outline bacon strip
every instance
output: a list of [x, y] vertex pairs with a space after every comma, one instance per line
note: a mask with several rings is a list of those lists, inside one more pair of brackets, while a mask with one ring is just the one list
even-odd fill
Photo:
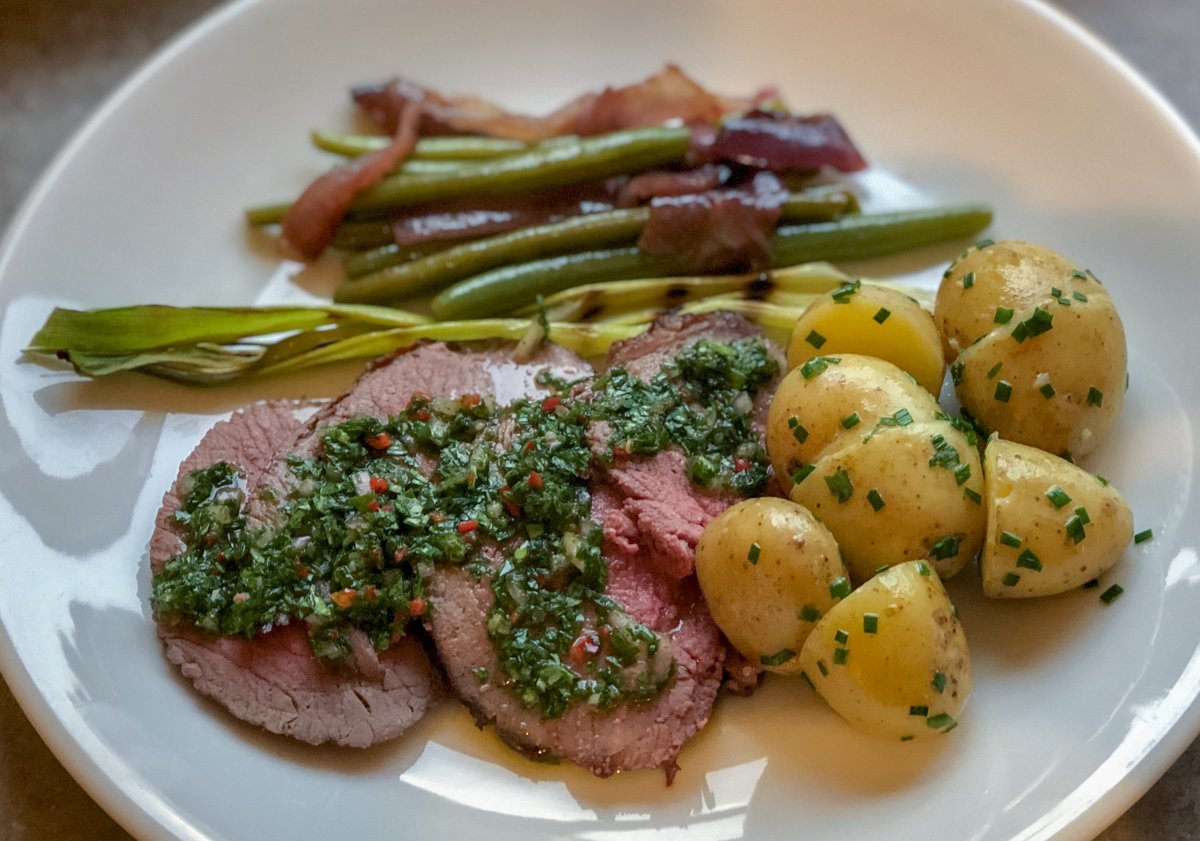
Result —
[[777, 177], [769, 172], [758, 172], [749, 188], [713, 190], [698, 194], [656, 198], [652, 201], [649, 219], [637, 245], [648, 253], [667, 255], [678, 261], [678, 271], [700, 273], [731, 271], [751, 271], [770, 266], [772, 255], [768, 238], [778, 221], [788, 197], [787, 190]]
[[418, 139], [418, 130], [422, 109], [421, 101], [407, 101], [398, 115], [393, 141], [386, 147], [355, 158], [318, 177], [301, 195], [288, 211], [282, 223], [282, 238], [286, 244], [307, 259], [315, 259], [330, 245], [339, 224], [356, 196], [361, 192], [379, 182], [401, 163], [412, 151]]
[[836, 118], [828, 114], [806, 116], [774, 115], [761, 112], [727, 120], [719, 129], [703, 128], [693, 132], [692, 154], [699, 161], [721, 161], [774, 171], [815, 170], [827, 165], [842, 172], [852, 172], [864, 169], [867, 163]]
[[729, 112], [752, 109], [778, 94], [772, 89], [765, 89], [750, 97], [732, 98], [710, 93], [671, 63], [658, 73], [638, 83], [581, 95], [542, 117], [510, 112], [482, 99], [462, 96], [447, 97], [404, 79], [354, 88], [352, 94], [355, 101], [373, 122], [385, 131], [393, 132], [404, 101], [420, 100], [425, 104], [421, 128], [422, 135], [449, 134], [476, 134], [531, 142], [563, 134], [592, 135], [620, 129], [655, 125], [671, 120], [679, 120], [689, 125], [714, 122]]

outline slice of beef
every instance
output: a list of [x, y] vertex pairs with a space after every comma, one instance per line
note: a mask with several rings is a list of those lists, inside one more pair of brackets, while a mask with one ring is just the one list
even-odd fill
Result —
[[[488, 637], [484, 620], [494, 601], [489, 578], [476, 578], [465, 569], [445, 568], [436, 575], [430, 592], [434, 609], [429, 626], [450, 685], [469, 707], [481, 727], [493, 723], [501, 740], [530, 757], [567, 759], [602, 777], [624, 770], [666, 768], [670, 774], [679, 751], [707, 722], [721, 682], [724, 645], [693, 579], [679, 581], [659, 573], [635, 541], [636, 527], [628, 521], [608, 489], [601, 485], [592, 495], [593, 517], [604, 529], [603, 553], [608, 563], [607, 594], [623, 606], [629, 615], [658, 633], [676, 661], [674, 678], [658, 696], [605, 711], [583, 703], [572, 706], [560, 718], [542, 719], [538, 711], [525, 706], [503, 682], [494, 645]], [[489, 682], [481, 682], [479, 669], [487, 673]]]
[[[726, 645], [705, 607], [693, 575], [695, 546], [704, 525], [736, 498], [703, 493], [690, 483], [683, 454], [674, 448], [651, 457], [627, 459], [599, 471], [592, 484], [592, 517], [604, 530], [603, 554], [608, 564], [607, 594], [624, 607], [630, 616], [658, 633], [677, 663], [673, 679], [659, 696], [606, 711], [578, 703], [559, 718], [545, 719], [523, 704], [505, 684], [483, 621], [494, 602], [490, 579], [459, 569], [443, 569], [436, 575], [430, 592], [434, 609], [429, 626], [449, 683], [472, 711], [480, 725], [494, 724], [502, 740], [530, 756], [567, 759], [603, 777], [625, 769], [673, 768], [680, 749], [706, 724], [722, 680]], [[609, 364], [624, 366], [636, 376], [649, 379], [676, 353], [704, 337], [728, 342], [760, 335], [756, 328], [737, 316], [723, 314], [700, 316], [666, 316], [651, 331], [614, 348]], [[739, 681], [752, 683], [753, 674], [738, 674]]]
[[[739, 499], [733, 494], [710, 493], [696, 487], [687, 476], [685, 456], [677, 447], [649, 456], [619, 458], [601, 468], [605, 481], [612, 487], [624, 515], [636, 526], [638, 543], [647, 551], [649, 559], [665, 574], [681, 579], [694, 571], [696, 545], [703, 530], [711, 520]], [[648, 381], [675, 355], [703, 338], [728, 343], [762, 335], [759, 329], [740, 317], [726, 312], [698, 315], [668, 315], [659, 319], [650, 331], [614, 345], [608, 359], [609, 367], [622, 367], [635, 376]], [[758, 429], [763, 430], [773, 386], [767, 386], [755, 396], [754, 417]], [[594, 448], [607, 451], [607, 430], [600, 426], [593, 435]], [[783, 366], [782, 353], [772, 346], [772, 353]]]
[[[373, 668], [357, 671], [332, 669], [314, 657], [303, 622], [281, 625], [252, 639], [212, 636], [183, 621], [175, 622], [159, 617], [158, 628], [167, 656], [200, 693], [212, 698], [238, 718], [273, 732], [314, 744], [329, 742], [361, 748], [398, 735], [421, 717], [436, 697], [434, 672], [418, 640], [411, 636], [377, 658]], [[252, 495], [279, 452], [292, 448], [303, 428], [289, 404], [258, 404], [214, 426], [180, 468], [179, 479], [165, 496], [151, 541], [150, 560], [154, 573], [184, 547], [171, 517], [181, 506], [180, 483], [190, 472], [223, 460], [243, 470], [248, 494]]]
[[[170, 658], [201, 693], [210, 696], [237, 717], [272, 731], [309, 742], [364, 747], [398, 736], [416, 722], [438, 699], [440, 682], [419, 641], [411, 633], [391, 649], [378, 654], [364, 639], [355, 639], [353, 662], [327, 665], [313, 655], [302, 622], [277, 626], [251, 640], [205, 635], [188, 624], [159, 625]], [[292, 477], [286, 461], [289, 455], [311, 456], [319, 454], [321, 430], [331, 424], [366, 414], [385, 416], [403, 411], [416, 391], [452, 398], [471, 393], [492, 394], [502, 403], [534, 390], [536, 374], [550, 366], [565, 379], [591, 372], [584, 363], [561, 349], [549, 348], [525, 365], [512, 362], [510, 347], [462, 350], [431, 343], [373, 363], [352, 390], [318, 411], [306, 424], [299, 424], [285, 407], [267, 405], [252, 408], [213, 428], [181, 468], [180, 476], [219, 460], [229, 461], [245, 471], [250, 501], [246, 513], [251, 524], [276, 524], [279, 511], [254, 491], [270, 488], [278, 499], [286, 499]], [[155, 571], [183, 546], [171, 527], [170, 515], [179, 507], [178, 486], [167, 493], [152, 542], [151, 563]]]

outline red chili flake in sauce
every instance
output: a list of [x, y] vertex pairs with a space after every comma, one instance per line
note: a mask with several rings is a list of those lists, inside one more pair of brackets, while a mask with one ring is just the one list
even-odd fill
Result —
[[582, 665], [589, 657], [598, 653], [600, 649], [599, 641], [596, 635], [591, 632], [585, 632], [578, 637], [573, 643], [570, 649], [569, 655], [572, 661], [578, 664]]
[[342, 589], [344, 590], [332, 593], [330, 597], [334, 604], [338, 607], [344, 609], [350, 607], [358, 597], [358, 590], [350, 589]]
[[363, 591], [363, 596], [368, 600], [375, 600], [377, 597], [377, 586], [372, 584], [366, 586]]
[[475, 531], [479, 525], [476, 519], [471, 519], [459, 523], [457, 526], [457, 531], [461, 534], [465, 535]]
[[401, 563], [406, 555], [406, 547], [401, 547], [395, 551], [394, 555], [394, 559], [396, 563]]
[[382, 432], [365, 440], [366, 445], [371, 448], [378, 451], [385, 450], [391, 447], [393, 442], [390, 436], [386, 432]]
[[557, 395], [553, 395], [548, 397], [542, 402], [541, 407], [544, 412], [552, 412], [557, 408], [561, 401], [561, 397]]
[[543, 488], [543, 478], [541, 473], [537, 471], [532, 471], [529, 476], [528, 483], [530, 487], [537, 489]]
[[409, 612], [411, 617], [418, 617], [424, 615], [426, 608], [426, 601], [422, 598], [419, 597], [414, 599], [410, 603]]
[[304, 579], [308, 578], [310, 571], [308, 567], [303, 564], [301, 564], [296, 567], [296, 573], [299, 578]]
[[389, 488], [389, 484], [385, 479], [378, 477], [371, 477], [369, 483], [371, 491], [378, 493], [385, 493]]
[[439, 524], [445, 520], [445, 516], [439, 512], [434, 511], [429, 514], [429, 520], [435, 524]]
[[378, 512], [380, 509], [380, 505], [377, 499], [371, 499], [368, 503], [367, 507], [369, 511], [374, 512]]
[[461, 402], [464, 408], [473, 408], [477, 406], [482, 402], [482, 397], [478, 394], [472, 393], [464, 395], [461, 399]]
[[419, 409], [412, 414], [414, 418], [419, 421], [426, 422], [430, 420], [431, 414], [428, 409]]
[[744, 472], [750, 468], [750, 463], [745, 459], [739, 458], [734, 461], [734, 468], [736, 472]]

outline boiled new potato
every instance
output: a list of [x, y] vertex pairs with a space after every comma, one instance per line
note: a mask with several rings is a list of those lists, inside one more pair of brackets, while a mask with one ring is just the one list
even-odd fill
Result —
[[1024, 242], [999, 242], [970, 249], [949, 268], [938, 292], [935, 317], [944, 340], [958, 397], [964, 408], [983, 426], [1007, 439], [1035, 446], [1052, 453], [1081, 457], [1093, 451], [1110, 432], [1123, 404], [1126, 382], [1126, 345], [1122, 323], [1107, 292], [1093, 276], [1050, 249]]
[[759, 498], [741, 501], [712, 520], [705, 528], [696, 550], [696, 571], [703, 595], [715, 622], [739, 653], [770, 671], [788, 673], [800, 670], [796, 655], [816, 623], [849, 588], [847, 573], [832, 535], [803, 507], [779, 498]]
[[818, 298], [809, 305], [797, 322], [788, 345], [787, 362], [789, 369], [797, 368], [814, 357], [855, 353], [887, 360], [908, 373], [923, 387], [936, 397], [941, 390], [945, 369], [940, 337], [931, 315], [910, 297], [894, 289], [856, 282]]
[[965, 636], [941, 582], [925, 561], [911, 561], [884, 570], [829, 610], [806, 640], [799, 657], [803, 673], [827, 702], [853, 726], [876, 735], [906, 740], [942, 734], [953, 728], [972, 690], [971, 664]]
[[985, 455], [987, 534], [981, 561], [983, 588], [988, 596], [1006, 598], [1052, 595], [1075, 588], [1111, 569], [1128, 546], [1133, 532], [1133, 517], [1127, 502], [1115, 489], [1075, 465], [1032, 447], [994, 438], [987, 445]]
[[857, 441], [867, 434], [883, 419], [903, 410], [914, 421], [932, 420], [939, 412], [938, 404], [931, 395], [894, 365], [884, 360], [855, 354], [844, 354], [836, 357], [816, 357], [789, 372], [781, 381], [769, 407], [766, 438], [767, 450], [776, 475], [784, 489], [790, 488], [795, 471], [814, 462], [824, 453], [846, 441]]
[[978, 452], [968, 435], [948, 421], [939, 419], [877, 429], [819, 458], [809, 474], [791, 488], [790, 499], [806, 507], [828, 527], [837, 540], [853, 581], [867, 581], [881, 565], [927, 558], [941, 577], [951, 577], [979, 553], [986, 527], [983, 503], [983, 475]]

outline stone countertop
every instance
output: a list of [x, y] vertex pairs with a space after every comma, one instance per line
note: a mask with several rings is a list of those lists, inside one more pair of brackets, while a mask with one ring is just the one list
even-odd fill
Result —
[[[211, 0], [0, 0], [0, 230], [6, 224], [44, 166], [99, 102], [162, 43], [218, 3]], [[0, 840], [11, 841], [129, 841], [129, 837], [86, 795], [54, 758], [23, 715], [7, 687], [0, 680]], [[1058, 4], [1111, 44], [1159, 88], [1193, 126], [1200, 125], [1200, 4], [1197, 0], [1058, 0]], [[1098, 838], [1098, 841], [1200, 841], [1200, 744], [1198, 740], [1141, 800]]]

